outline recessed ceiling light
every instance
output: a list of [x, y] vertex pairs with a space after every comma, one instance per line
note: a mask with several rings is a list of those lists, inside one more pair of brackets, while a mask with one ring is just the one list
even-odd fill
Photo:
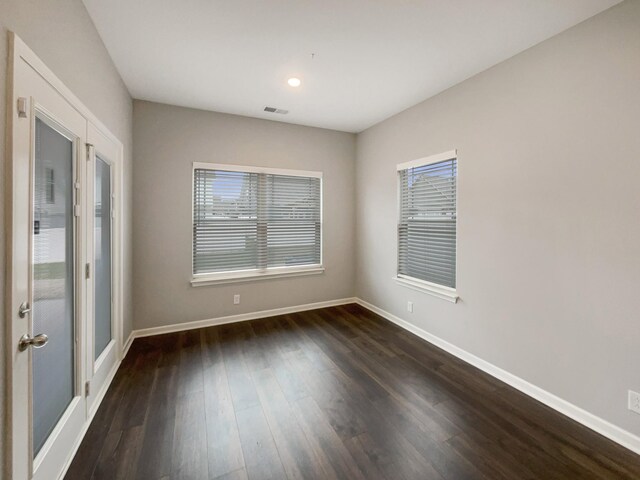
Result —
[[296, 77], [292, 77], [287, 80], [287, 83], [292, 87], [298, 87], [301, 85], [301, 81], [300, 79]]

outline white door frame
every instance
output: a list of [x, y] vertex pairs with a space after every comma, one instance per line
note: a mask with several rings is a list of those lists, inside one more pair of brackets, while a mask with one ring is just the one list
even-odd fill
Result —
[[[31, 187], [30, 165], [33, 151], [25, 152], [24, 143], [25, 128], [32, 132], [34, 113], [31, 96], [22, 79], [16, 77], [17, 72], [30, 70], [56, 92], [60, 108], [71, 108], [84, 118], [84, 128], [80, 141], [85, 142], [91, 127], [117, 146], [116, 171], [114, 190], [122, 192], [123, 172], [122, 164], [123, 150], [121, 142], [98, 120], [17, 35], [10, 31], [7, 85], [7, 168], [6, 172], [7, 200], [6, 208], [7, 252], [6, 324], [7, 372], [7, 425], [5, 453], [6, 471], [15, 480], [29, 479], [33, 472], [34, 464], [31, 460], [31, 434], [30, 353], [18, 351], [18, 342], [23, 333], [41, 333], [28, 331], [28, 322], [18, 316], [19, 303], [29, 298], [29, 273], [25, 266], [30, 260], [30, 251], [24, 244], [30, 233], [29, 221], [24, 219], [16, 224], [18, 215], [25, 215], [24, 198], [28, 198]], [[66, 454], [65, 463], [59, 472], [47, 471], [47, 478], [59, 478], [64, 475], [122, 358], [122, 287], [123, 257], [121, 248], [123, 241], [121, 192], [117, 194], [116, 204], [115, 240], [118, 250], [113, 252], [116, 260], [114, 267], [115, 326], [113, 334], [115, 342], [113, 349], [116, 361], [99, 391], [92, 392], [94, 396], [91, 410], [84, 409], [78, 434], [64, 451], [55, 454]], [[88, 344], [87, 324], [90, 317], [86, 309], [86, 283], [78, 273], [76, 291], [79, 296], [80, 307], [76, 306], [77, 312], [76, 354], [80, 357], [77, 382], [83, 405], [87, 405], [83, 384], [87, 380]], [[86, 238], [86, 187], [81, 191], [80, 216], [77, 220], [78, 264], [77, 272], [82, 271], [87, 257]], [[77, 145], [76, 159], [80, 169], [79, 181], [86, 177], [86, 145]]]

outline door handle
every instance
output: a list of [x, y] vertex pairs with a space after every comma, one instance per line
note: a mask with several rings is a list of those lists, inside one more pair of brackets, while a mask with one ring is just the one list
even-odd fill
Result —
[[27, 333], [22, 336], [19, 341], [18, 346], [19, 351], [24, 351], [31, 346], [35, 348], [41, 348], [47, 344], [48, 340], [48, 336], [42, 333], [38, 334], [33, 337]]
[[20, 305], [18, 313], [20, 318], [25, 318], [26, 314], [30, 312], [31, 311], [31, 307], [30, 307], [28, 302], [25, 301]]

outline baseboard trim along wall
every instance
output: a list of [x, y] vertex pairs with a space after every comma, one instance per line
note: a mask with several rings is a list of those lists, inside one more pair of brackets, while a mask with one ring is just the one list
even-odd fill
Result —
[[[319, 302], [287, 307], [233, 315], [202, 320], [134, 330], [130, 339], [162, 334], [189, 330], [212, 326], [234, 323], [298, 312], [352, 303], [357, 303], [357, 299], [353, 297]], [[128, 351], [128, 345], [124, 348]]]
[[126, 356], [132, 344], [135, 337], [134, 332], [135, 331], [132, 331], [123, 346], [122, 356], [123, 360]]
[[633, 434], [603, 419], [568, 402], [545, 390], [522, 379], [422, 329], [374, 305], [356, 297], [355, 302], [421, 338], [505, 383], [538, 401], [613, 441], [640, 455], [640, 437]]

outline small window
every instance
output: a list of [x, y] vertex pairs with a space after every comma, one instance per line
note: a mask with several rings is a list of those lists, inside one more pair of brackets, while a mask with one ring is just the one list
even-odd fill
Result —
[[303, 273], [311, 269], [314, 273], [320, 271], [322, 263], [321, 173], [205, 164], [195, 164], [193, 174], [194, 187], [193, 200], [193, 282], [217, 283], [221, 281], [275, 275]]
[[422, 282], [454, 290], [456, 285], [457, 162], [456, 151], [398, 165], [400, 192], [398, 235], [398, 279]]

